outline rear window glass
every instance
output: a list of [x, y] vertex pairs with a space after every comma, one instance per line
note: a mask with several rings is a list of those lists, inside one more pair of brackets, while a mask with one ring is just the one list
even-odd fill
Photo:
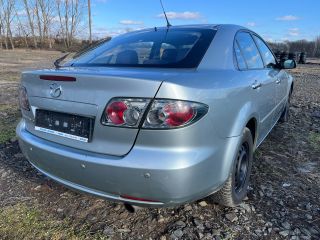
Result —
[[73, 60], [72, 66], [102, 66], [147, 67], [165, 67], [188, 68], [192, 68], [197, 67], [205, 53], [215, 34], [215, 30], [209, 29], [162, 29], [157, 29], [130, 33], [117, 37], [99, 47], [88, 52]]

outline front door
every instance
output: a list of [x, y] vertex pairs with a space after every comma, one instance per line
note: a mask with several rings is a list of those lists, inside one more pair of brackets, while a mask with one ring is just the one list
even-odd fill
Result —
[[287, 102], [288, 80], [287, 74], [283, 70], [278, 72], [276, 82], [275, 80], [276, 92], [276, 98], [277, 102], [276, 103], [276, 107], [274, 117], [275, 124], [277, 122], [285, 108]]

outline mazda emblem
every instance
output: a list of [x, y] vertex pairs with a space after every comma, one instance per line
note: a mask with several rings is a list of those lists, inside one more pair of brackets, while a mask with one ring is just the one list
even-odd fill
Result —
[[50, 95], [55, 98], [59, 97], [61, 95], [62, 91], [62, 87], [59, 85], [55, 83], [51, 84], [50, 85]]

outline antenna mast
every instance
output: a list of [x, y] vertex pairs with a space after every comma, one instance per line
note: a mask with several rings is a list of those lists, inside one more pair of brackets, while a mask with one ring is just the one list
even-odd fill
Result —
[[167, 23], [167, 28], [168, 28], [172, 26], [169, 21], [166, 14], [165, 10], [163, 6], [162, 0], [160, 0], [160, 1], [164, 15]]

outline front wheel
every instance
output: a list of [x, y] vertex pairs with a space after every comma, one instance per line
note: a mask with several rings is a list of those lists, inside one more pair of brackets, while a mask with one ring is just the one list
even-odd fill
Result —
[[251, 132], [248, 128], [245, 128], [243, 132], [241, 142], [238, 148], [237, 154], [233, 164], [232, 170], [225, 184], [218, 192], [213, 195], [213, 200], [218, 203], [225, 206], [232, 207], [239, 205], [246, 196], [251, 172], [253, 157], [253, 140]]

